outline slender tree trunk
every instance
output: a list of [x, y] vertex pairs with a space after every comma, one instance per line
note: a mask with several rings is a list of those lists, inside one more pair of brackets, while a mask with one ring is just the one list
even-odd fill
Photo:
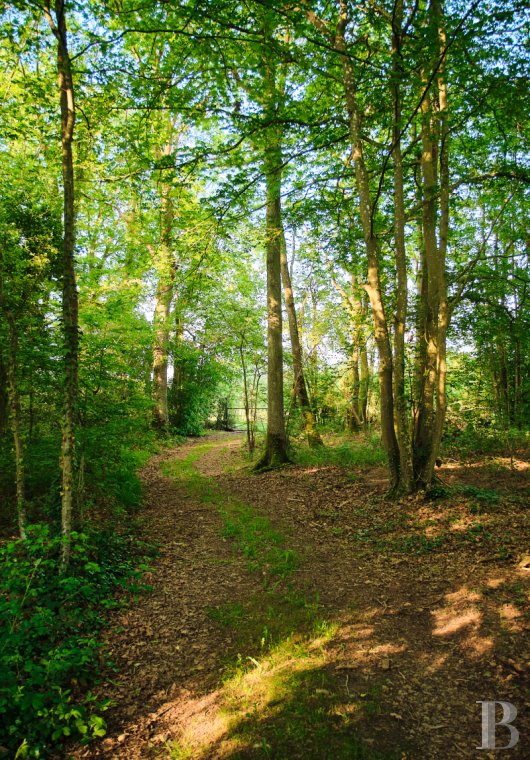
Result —
[[268, 346], [268, 414], [265, 450], [263, 455], [256, 465], [258, 469], [277, 466], [288, 461], [283, 402], [283, 359], [282, 336], [281, 283], [281, 270], [280, 266], [281, 248], [280, 186], [281, 160], [280, 152], [275, 145], [266, 147], [265, 168], [267, 189], [266, 226], [267, 280], [268, 324], [267, 334]]
[[33, 437], [35, 421], [34, 400], [34, 392], [33, 387], [30, 387], [29, 392], [29, 399], [28, 422], [28, 440], [30, 443], [33, 441]]
[[[170, 334], [170, 313], [175, 291], [176, 260], [172, 247], [172, 235], [174, 220], [174, 207], [171, 195], [171, 185], [167, 183], [161, 183], [161, 225], [160, 246], [157, 258], [158, 279], [154, 315], [153, 380], [154, 419], [156, 427], [162, 430], [167, 430], [169, 423], [168, 394], [168, 358]], [[169, 142], [162, 151], [162, 155], [170, 155], [173, 146]]]
[[46, 3], [43, 10], [57, 42], [57, 58], [58, 82], [60, 91], [62, 164], [64, 204], [63, 219], [63, 290], [62, 309], [65, 349], [65, 381], [64, 410], [61, 451], [62, 491], [61, 525], [63, 540], [62, 544], [61, 565], [63, 571], [69, 563], [71, 552], [71, 538], [75, 493], [75, 436], [78, 390], [78, 298], [75, 273], [75, 213], [74, 172], [72, 146], [74, 133], [75, 117], [74, 91], [71, 64], [68, 48], [64, 0], [55, 0], [55, 20], [52, 16], [50, 4]]
[[[441, 441], [446, 410], [446, 344], [449, 319], [446, 273], [446, 257], [449, 217], [448, 109], [444, 59], [446, 43], [443, 18], [440, 3], [432, 1], [430, 22], [437, 33], [438, 43], [435, 57], [441, 61], [436, 79], [439, 110], [437, 115], [434, 110], [434, 95], [430, 91], [423, 100], [421, 114], [423, 209], [422, 221], [426, 272], [426, 299], [424, 304], [426, 333], [426, 350], [421, 399], [416, 425], [414, 447], [414, 477], [418, 487], [430, 487], [434, 477], [434, 468]], [[439, 162], [440, 206], [439, 215], [439, 243], [436, 234], [437, 220], [436, 197], [438, 181], [438, 154]]]
[[252, 454], [254, 449], [253, 442], [252, 429], [251, 414], [249, 393], [247, 371], [243, 348], [243, 342], [241, 342], [239, 346], [239, 350], [241, 365], [243, 373], [244, 403], [247, 438], [247, 445], [249, 453]]
[[308, 338], [309, 352], [307, 361], [308, 367], [308, 371], [306, 378], [311, 408], [315, 410], [315, 414], [317, 418], [322, 415], [322, 406], [319, 394], [319, 358], [318, 354], [319, 342], [319, 336], [317, 327], [318, 301], [318, 288], [314, 287], [314, 282], [310, 282], [309, 293], [311, 300], [311, 327]]
[[15, 454], [16, 509], [20, 538], [26, 539], [26, 530], [25, 470], [24, 461], [24, 447], [22, 435], [22, 425], [20, 399], [18, 391], [17, 374], [18, 338], [16, 326], [12, 314], [7, 314], [10, 342], [9, 359], [7, 369], [9, 404], [11, 412], [11, 422]]
[[508, 371], [506, 359], [505, 346], [500, 340], [497, 340], [496, 353], [494, 360], [498, 367], [498, 372], [499, 406], [500, 416], [505, 427], [509, 427], [510, 421], [510, 397], [509, 390]]
[[361, 295], [361, 315], [362, 323], [359, 332], [359, 348], [360, 370], [360, 386], [359, 409], [359, 415], [363, 423], [365, 428], [368, 421], [367, 411], [370, 380], [370, 370], [368, 358], [366, 327], [366, 316], [367, 312], [366, 293]]
[[360, 352], [360, 387], [359, 410], [359, 415], [362, 421], [364, 427], [366, 427], [368, 420], [368, 397], [369, 393], [370, 371], [368, 360], [368, 354], [365, 346]]
[[405, 241], [405, 214], [403, 168], [401, 149], [401, 80], [402, 76], [401, 45], [403, 14], [403, 0], [396, 0], [392, 25], [392, 57], [393, 79], [392, 95], [393, 101], [393, 157], [394, 179], [394, 232], [397, 287], [396, 309], [394, 325], [394, 409], [396, 434], [400, 457], [400, 477], [402, 489], [407, 492], [411, 490], [413, 480], [407, 404], [405, 393], [405, 335], [407, 315], [407, 299], [408, 295]]
[[433, 0], [432, 5], [438, 40], [438, 55], [441, 60], [437, 76], [439, 109], [438, 118], [440, 139], [439, 156], [439, 175], [440, 197], [439, 224], [439, 241], [437, 261], [438, 294], [437, 359], [436, 409], [430, 456], [422, 479], [430, 485], [433, 479], [435, 463], [439, 453], [447, 409], [446, 388], [447, 364], [447, 337], [450, 315], [447, 286], [446, 261], [449, 227], [449, 198], [450, 194], [449, 157], [449, 117], [445, 65], [446, 35], [441, 0]]
[[401, 488], [400, 455], [394, 427], [393, 374], [392, 350], [383, 301], [379, 267], [379, 245], [372, 226], [372, 207], [368, 172], [364, 158], [362, 138], [362, 117], [357, 100], [354, 73], [347, 51], [345, 32], [347, 24], [347, 0], [340, 0], [340, 20], [337, 27], [336, 46], [343, 54], [343, 81], [349, 117], [350, 135], [357, 190], [359, 197], [359, 209], [368, 262], [368, 276], [366, 288], [370, 301], [373, 315], [375, 337], [379, 358], [379, 376], [381, 407], [381, 423], [383, 443], [387, 456], [392, 490]]
[[351, 295], [347, 294], [345, 290], [334, 282], [333, 284], [343, 297], [348, 310], [351, 321], [351, 331], [352, 347], [350, 359], [350, 364], [352, 372], [352, 389], [351, 400], [347, 422], [350, 432], [358, 431], [366, 424], [366, 412], [369, 369], [366, 346], [365, 325], [366, 309], [363, 299], [364, 290], [360, 292], [355, 276], [351, 275]]
[[439, 306], [438, 251], [436, 236], [436, 206], [435, 195], [437, 190], [436, 173], [436, 158], [437, 146], [434, 139], [434, 130], [432, 120], [432, 99], [429, 93], [423, 100], [421, 132], [422, 151], [421, 160], [423, 196], [422, 224], [425, 256], [424, 257], [425, 269], [423, 273], [425, 288], [423, 292], [425, 297], [422, 307], [425, 317], [425, 361], [422, 371], [421, 401], [418, 412], [415, 437], [414, 464], [415, 479], [421, 487], [428, 485], [423, 479], [426, 466], [431, 454], [435, 406], [435, 392], [438, 354], [437, 341], [438, 312]]
[[1, 356], [0, 357], [0, 438], [4, 435], [8, 427], [8, 394], [7, 371], [6, 367]]
[[255, 438], [257, 426], [257, 417], [259, 397], [259, 389], [261, 377], [261, 371], [258, 363], [256, 363], [254, 367], [253, 381], [252, 384], [251, 407], [251, 432], [252, 452], [255, 448]]
[[153, 349], [153, 381], [154, 419], [156, 427], [163, 429], [167, 429], [169, 422], [168, 397], [168, 358], [169, 336], [169, 320], [172, 297], [171, 286], [158, 282], [154, 318], [155, 339]]
[[419, 424], [419, 415], [422, 404], [423, 384], [423, 375], [426, 362], [426, 347], [427, 343], [426, 330], [426, 315], [427, 285], [425, 253], [421, 220], [418, 224], [418, 236], [419, 264], [416, 281], [415, 312], [415, 326], [416, 338], [414, 354], [413, 393], [413, 427], [412, 436], [413, 452], [416, 447], [416, 435]]
[[288, 318], [293, 360], [294, 384], [294, 391], [299, 401], [303, 417], [305, 430], [309, 446], [314, 447], [322, 446], [323, 442], [316, 427], [315, 417], [310, 405], [302, 362], [302, 351], [298, 328], [296, 311], [288, 262], [284, 231], [282, 224], [281, 245], [281, 275], [283, 283], [284, 296]]
[[360, 413], [360, 383], [359, 360], [359, 350], [356, 342], [357, 334], [356, 328], [353, 333], [353, 348], [350, 359], [350, 363], [352, 370], [352, 393], [348, 421], [348, 430], [353, 433], [361, 430], [363, 423]]
[[517, 337], [515, 340], [514, 373], [514, 423], [518, 429], [522, 429], [523, 425], [523, 415], [522, 411], [523, 401], [522, 387], [523, 389], [522, 379], [521, 342]]
[[[282, 313], [281, 254], [282, 237], [281, 202], [281, 180], [282, 168], [281, 135], [280, 129], [274, 122], [279, 101], [274, 60], [271, 54], [267, 54], [264, 62], [264, 115], [269, 125], [265, 131], [264, 168], [266, 187], [266, 227], [267, 291], [268, 399], [268, 414], [265, 450], [256, 465], [257, 470], [278, 466], [288, 461], [284, 412], [283, 385]], [[265, 37], [271, 37], [271, 29], [265, 28]]]

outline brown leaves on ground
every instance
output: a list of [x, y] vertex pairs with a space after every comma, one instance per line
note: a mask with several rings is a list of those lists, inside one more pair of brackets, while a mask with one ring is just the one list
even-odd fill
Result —
[[[302, 559], [291, 581], [300, 592], [318, 596], [323, 616], [338, 626], [322, 649], [328, 689], [334, 690], [344, 713], [353, 713], [369, 693], [373, 709], [365, 710], [356, 728], [370, 746], [384, 754], [400, 750], [402, 757], [414, 760], [489, 757], [486, 751], [477, 750], [481, 736], [479, 700], [510, 700], [520, 712], [516, 722], [522, 739], [508, 757], [527, 758], [530, 729], [528, 691], [530, 664], [528, 598], [530, 576], [528, 555], [527, 470], [522, 464], [496, 471], [495, 493], [459, 491], [429, 503], [422, 496], [388, 502], [384, 470], [350, 472], [334, 466], [292, 467], [255, 476], [242, 468], [240, 439], [219, 435], [219, 445], [207, 452], [195, 465], [221, 488], [268, 517]], [[237, 655], [237, 629], [219, 625], [208, 613], [208, 609], [245, 600], [262, 592], [259, 578], [248, 573], [246, 563], [221, 536], [221, 520], [215, 507], [198, 503], [182, 488], [160, 473], [161, 456], [152, 460], [143, 475], [146, 488], [145, 535], [161, 544], [161, 555], [148, 582], [155, 588], [121, 615], [108, 634], [108, 648], [121, 673], [100, 688], [117, 703], [110, 713], [110, 733], [100, 744], [74, 752], [76, 757], [138, 758], [157, 757], [235, 757], [219, 695], [220, 679], [226, 660]], [[491, 488], [492, 479], [469, 478], [469, 468], [456, 463], [441, 469], [445, 482]], [[172, 742], [185, 738], [190, 749], [171, 755]], [[164, 454], [165, 458], [185, 456], [189, 446]], [[506, 743], [507, 730], [498, 728], [498, 744]], [[268, 757], [255, 749], [244, 757]]]

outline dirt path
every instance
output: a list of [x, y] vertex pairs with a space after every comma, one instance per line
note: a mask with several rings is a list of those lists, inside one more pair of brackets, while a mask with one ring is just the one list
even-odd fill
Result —
[[[279, 472], [252, 476], [241, 470], [240, 439], [222, 436], [199, 441], [201, 452], [192, 466], [198, 482], [186, 467], [180, 480], [162, 474], [162, 461], [185, 462], [198, 446], [193, 442], [152, 460], [143, 473], [146, 490], [145, 536], [161, 543], [161, 555], [148, 582], [155, 589], [120, 617], [119, 629], [109, 633], [109, 649], [121, 672], [117, 682], [101, 688], [118, 703], [109, 713], [109, 736], [98, 745], [77, 753], [76, 757], [137, 758], [330, 758], [407, 758], [411, 760], [530, 756], [528, 613], [528, 569], [522, 557], [529, 524], [518, 480], [499, 501], [491, 490], [429, 504], [414, 498], [395, 503], [384, 500], [384, 473], [348, 473], [337, 467], [288, 468]], [[266, 529], [239, 505], [245, 504], [283, 534], [274, 558], [293, 549], [298, 560], [280, 579], [270, 583], [271, 559], [249, 572], [249, 561], [256, 563], [252, 533], [242, 534], [237, 525], [226, 539], [227, 517], [222, 515], [224, 499], [232, 504], [233, 514], [267, 536]], [[481, 739], [480, 700], [510, 700], [518, 708], [519, 745], [508, 752], [477, 750]], [[262, 642], [276, 624], [278, 632], [269, 648]], [[497, 745], [508, 742], [508, 729], [498, 728]], [[299, 727], [302, 722], [311, 723], [309, 734]]]
[[[153, 589], [121, 615], [117, 627], [109, 633], [108, 650], [119, 671], [118, 680], [102, 684], [101, 691], [117, 704], [106, 716], [110, 734], [100, 744], [78, 753], [81, 757], [145, 758], [162, 749], [164, 757], [165, 744], [174, 734], [176, 724], [193, 722], [194, 713], [214, 712], [215, 688], [220, 676], [225, 655], [233, 649], [234, 633], [217, 625], [207, 614], [211, 608], [252, 595], [260, 583], [247, 572], [245, 563], [234, 555], [230, 543], [221, 538], [221, 518], [216, 511], [191, 497], [187, 490], [162, 473], [162, 466], [166, 461], [183, 459], [195, 444], [191, 443], [153, 458], [141, 473], [145, 491], [143, 538], [160, 546], [160, 555], [145, 580]], [[214, 716], [207, 729], [199, 725], [197, 729], [197, 741], [202, 743], [218, 739]]]

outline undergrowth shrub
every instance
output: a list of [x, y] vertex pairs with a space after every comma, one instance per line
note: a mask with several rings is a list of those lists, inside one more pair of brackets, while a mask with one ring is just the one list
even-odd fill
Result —
[[170, 384], [168, 391], [169, 421], [174, 433], [186, 436], [198, 436], [203, 433], [210, 414], [213, 410], [219, 394], [219, 388], [223, 383], [226, 371], [214, 356], [209, 356], [189, 343], [181, 342], [175, 355], [175, 371], [179, 379], [177, 383], [174, 379]]
[[143, 563], [147, 549], [132, 538], [109, 529], [102, 531], [92, 529], [73, 534], [72, 559], [66, 575], [58, 574], [61, 538], [51, 535], [47, 525], [28, 526], [28, 539], [9, 542], [0, 547], [0, 743], [17, 758], [46, 756], [50, 748], [56, 749], [69, 737], [86, 742], [105, 733], [105, 722], [102, 715], [109, 705], [108, 701], [99, 699], [90, 691], [102, 666], [102, 654], [98, 634], [105, 621], [105, 612], [123, 603], [116, 595], [116, 590], [138, 591], [142, 589], [140, 575], [147, 568]]
[[450, 423], [446, 425], [442, 445], [444, 452], [459, 456], [486, 455], [498, 455], [507, 456], [514, 455], [521, 451], [528, 451], [530, 440], [528, 431], [511, 428], [505, 429], [479, 422], [475, 422], [460, 426]]
[[343, 467], [365, 467], [382, 465], [386, 464], [386, 457], [379, 434], [361, 434], [351, 440], [317, 448], [301, 447], [294, 449], [294, 459], [297, 464], [309, 466], [314, 465], [335, 465]]

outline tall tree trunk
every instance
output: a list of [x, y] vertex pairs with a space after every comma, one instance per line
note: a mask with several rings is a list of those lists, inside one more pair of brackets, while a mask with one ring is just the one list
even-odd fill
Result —
[[[422, 225], [420, 220], [417, 227], [419, 259], [416, 281], [415, 308], [415, 324], [416, 340], [414, 348], [413, 399], [412, 409], [413, 417], [412, 444], [414, 451], [419, 419], [419, 415], [422, 404], [423, 384], [423, 375], [426, 362], [426, 347], [427, 343], [426, 332], [426, 316], [427, 284], [425, 254]], [[419, 196], [421, 201], [421, 192]]]
[[[284, 411], [283, 385], [282, 309], [281, 256], [282, 236], [283, 232], [281, 216], [281, 179], [282, 171], [281, 128], [275, 123], [277, 110], [280, 104], [280, 93], [276, 83], [276, 73], [274, 55], [269, 49], [264, 55], [263, 66], [263, 113], [267, 126], [264, 132], [264, 170], [266, 186], [266, 225], [267, 293], [268, 399], [267, 403], [268, 414], [265, 449], [255, 468], [260, 469], [278, 466], [288, 461]], [[272, 37], [272, 31], [269, 18], [264, 18], [264, 38], [270, 42]]]
[[359, 330], [359, 348], [360, 372], [359, 415], [363, 423], [365, 428], [368, 421], [367, 411], [370, 379], [370, 370], [368, 358], [366, 331], [366, 323], [365, 325], [367, 310], [366, 293], [361, 294], [361, 310], [362, 324]]
[[267, 190], [266, 213], [267, 294], [268, 315], [267, 328], [268, 354], [268, 413], [265, 451], [255, 467], [259, 469], [278, 466], [288, 461], [283, 402], [283, 366], [281, 288], [281, 239], [282, 231], [281, 224], [280, 201], [281, 155], [277, 145], [269, 143], [265, 151], [265, 170]]
[[514, 355], [514, 412], [513, 416], [515, 425], [518, 429], [522, 429], [524, 420], [523, 411], [523, 393], [522, 370], [522, 359], [521, 342], [519, 338], [515, 338]]
[[450, 193], [449, 180], [449, 118], [445, 64], [446, 40], [445, 25], [441, 0], [432, 0], [432, 7], [438, 42], [438, 56], [441, 62], [437, 74], [439, 112], [438, 119], [440, 140], [439, 153], [439, 178], [440, 198], [439, 221], [439, 241], [437, 261], [438, 294], [437, 357], [436, 411], [430, 455], [423, 475], [422, 480], [430, 485], [433, 479], [435, 463], [438, 456], [441, 443], [447, 407], [446, 390], [447, 362], [447, 336], [450, 316], [446, 270], [446, 262], [449, 227], [449, 199]]
[[61, 517], [62, 541], [61, 566], [64, 571], [69, 562], [71, 553], [71, 538], [75, 492], [75, 436], [78, 390], [78, 298], [75, 273], [75, 218], [74, 173], [72, 148], [75, 120], [74, 91], [71, 64], [68, 48], [64, 0], [55, 0], [55, 19], [52, 15], [50, 4], [46, 3], [44, 7], [45, 16], [57, 41], [57, 58], [58, 82], [60, 91], [63, 197], [63, 288], [62, 309], [65, 350], [65, 378], [64, 411], [61, 448], [62, 494]]
[[356, 276], [351, 275], [351, 292], [350, 296], [339, 284], [332, 280], [334, 286], [342, 295], [351, 320], [351, 333], [352, 347], [350, 359], [350, 364], [352, 371], [352, 390], [350, 407], [348, 411], [347, 425], [350, 432], [358, 431], [366, 424], [369, 375], [368, 358], [366, 344], [365, 325], [366, 313], [365, 292], [359, 288]]
[[[449, 216], [448, 109], [444, 64], [446, 42], [442, 12], [439, 3], [434, 0], [431, 5], [429, 22], [436, 32], [438, 41], [435, 58], [440, 61], [436, 81], [439, 110], [437, 115], [434, 109], [435, 96], [430, 91], [423, 99], [421, 111], [421, 139], [422, 149], [421, 160], [423, 195], [422, 228], [423, 232], [426, 291], [423, 306], [425, 316], [426, 350], [422, 378], [421, 401], [416, 422], [413, 457], [414, 477], [418, 487], [430, 487], [434, 477], [434, 468], [441, 441], [446, 410], [446, 342], [449, 319], [446, 274], [446, 256]], [[437, 239], [437, 218], [436, 197], [438, 182], [438, 155], [439, 161], [440, 205], [439, 216], [439, 243]], [[425, 75], [425, 86], [429, 78]]]
[[357, 190], [359, 197], [359, 209], [368, 262], [368, 279], [365, 287], [369, 297], [373, 314], [375, 337], [379, 358], [379, 376], [381, 407], [381, 423], [383, 443], [387, 456], [392, 490], [402, 488], [399, 449], [394, 427], [393, 372], [392, 350], [383, 301], [379, 265], [380, 254], [378, 241], [374, 233], [372, 223], [372, 206], [368, 171], [364, 158], [362, 139], [362, 117], [358, 103], [353, 68], [347, 52], [345, 33], [348, 19], [347, 4], [346, 0], [340, 0], [340, 18], [338, 23], [335, 42], [338, 49], [343, 55], [343, 82], [349, 118], [350, 135]]
[[353, 342], [353, 347], [350, 358], [350, 363], [352, 371], [352, 393], [348, 419], [348, 428], [349, 432], [358, 432], [363, 427], [363, 421], [360, 412], [360, 382], [359, 359], [359, 352], [356, 340], [358, 331], [354, 329], [352, 338]]
[[305, 430], [309, 446], [314, 447], [322, 446], [323, 442], [316, 427], [315, 417], [310, 405], [302, 362], [302, 349], [299, 334], [296, 311], [288, 262], [284, 230], [282, 224], [280, 260], [285, 302], [288, 319], [292, 351], [294, 380], [294, 391], [299, 401], [303, 417]]
[[[155, 425], [162, 430], [167, 430], [169, 423], [168, 394], [168, 357], [170, 334], [170, 313], [175, 291], [176, 260], [172, 247], [172, 235], [174, 220], [174, 208], [170, 183], [161, 182], [161, 222], [160, 246], [157, 256], [158, 279], [154, 315], [153, 319], [154, 327], [153, 362], [153, 387], [154, 417]], [[171, 154], [173, 144], [169, 143], [162, 149], [162, 155], [167, 156]]]
[[405, 393], [405, 335], [407, 315], [407, 298], [408, 294], [405, 240], [405, 214], [403, 168], [401, 149], [401, 81], [402, 75], [401, 48], [403, 13], [403, 0], [396, 0], [392, 23], [392, 58], [393, 80], [392, 92], [393, 106], [393, 157], [394, 179], [394, 233], [397, 286], [396, 308], [394, 326], [394, 409], [396, 434], [400, 457], [400, 476], [402, 489], [407, 492], [411, 490], [413, 480], [407, 404]]
[[436, 173], [436, 158], [437, 146], [434, 139], [432, 116], [432, 99], [429, 93], [423, 100], [421, 132], [422, 153], [421, 158], [423, 197], [422, 226], [423, 231], [424, 249], [423, 295], [425, 300], [420, 304], [425, 317], [425, 360], [422, 369], [421, 400], [418, 410], [415, 435], [414, 464], [415, 478], [419, 486], [427, 486], [424, 475], [431, 454], [435, 407], [435, 393], [438, 355], [437, 336], [439, 302], [438, 249], [436, 234], [436, 204], [435, 195], [437, 190]]
[[248, 384], [247, 370], [243, 348], [243, 339], [239, 345], [239, 350], [241, 365], [243, 373], [244, 406], [247, 438], [247, 447], [250, 455], [253, 453], [254, 447], [250, 401], [250, 396]]

